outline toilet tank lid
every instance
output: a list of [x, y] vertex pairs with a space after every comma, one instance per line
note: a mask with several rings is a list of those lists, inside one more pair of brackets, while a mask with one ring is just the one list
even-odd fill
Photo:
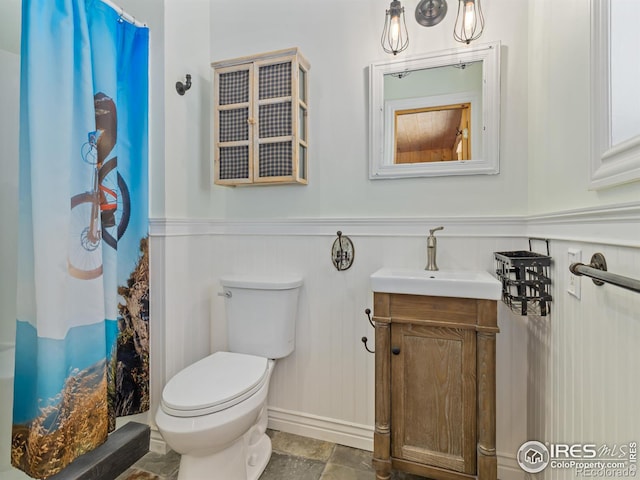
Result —
[[300, 287], [303, 283], [303, 279], [295, 276], [262, 276], [240, 275], [228, 275], [221, 277], [220, 282], [223, 287], [252, 289], [279, 290], [291, 289]]

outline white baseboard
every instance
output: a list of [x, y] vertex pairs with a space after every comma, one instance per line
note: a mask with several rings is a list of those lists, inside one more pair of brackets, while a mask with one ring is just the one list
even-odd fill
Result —
[[159, 431], [151, 426], [150, 444], [149, 447], [149, 451], [156, 453], [164, 455], [168, 453], [171, 449], [164, 440]]
[[[365, 425], [351, 423], [304, 413], [269, 407], [268, 412], [268, 424], [269, 428], [276, 430], [340, 444], [369, 451], [373, 451], [373, 427]], [[524, 471], [520, 468], [514, 455], [497, 452], [498, 478], [502, 480], [525, 480]]]
[[326, 441], [369, 451], [373, 451], [373, 427], [304, 413], [269, 407], [268, 412], [268, 427], [272, 429]]
[[498, 474], [498, 478], [501, 480], [525, 480], [525, 473], [519, 466], [515, 455], [509, 455], [502, 452], [497, 452]]
[[[373, 427], [345, 422], [329, 418], [275, 408], [268, 408], [268, 427], [276, 430], [340, 444], [369, 451], [373, 451]], [[165, 454], [171, 450], [157, 429], [151, 427], [150, 451], [161, 454]]]
[[[317, 439], [373, 452], [373, 427], [299, 412], [270, 407], [268, 407], [268, 427], [271, 429]], [[524, 471], [520, 468], [514, 455], [497, 452], [498, 468], [498, 479], [503, 480], [525, 480]], [[150, 451], [161, 454], [169, 453], [170, 449], [157, 429], [151, 427]]]

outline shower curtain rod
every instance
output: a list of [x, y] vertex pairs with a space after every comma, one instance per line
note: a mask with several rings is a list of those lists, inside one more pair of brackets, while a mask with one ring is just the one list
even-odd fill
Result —
[[138, 27], [146, 27], [147, 25], [137, 20], [131, 15], [124, 11], [124, 9], [110, 0], [100, 0], [104, 3], [120, 14], [120, 18]]

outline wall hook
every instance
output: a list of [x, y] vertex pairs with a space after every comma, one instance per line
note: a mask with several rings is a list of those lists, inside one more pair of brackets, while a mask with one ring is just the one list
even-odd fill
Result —
[[190, 89], [192, 85], [191, 79], [191, 75], [190, 74], [186, 74], [186, 81], [183, 85], [183, 83], [179, 81], [175, 85], [177, 93], [182, 96], [184, 95], [186, 91]]
[[367, 344], [368, 340], [367, 337], [362, 337], [361, 340], [364, 345], [364, 349], [365, 348], [367, 352], [371, 353], [375, 353], [375, 351], [370, 349]]
[[369, 322], [374, 329], [375, 329], [375, 325], [373, 321], [372, 322], [371, 314], [371, 310], [368, 308], [366, 308], [365, 311], [365, 313], [367, 317]]
[[342, 231], [337, 231], [337, 238], [334, 242], [331, 253], [332, 262], [338, 271], [343, 271], [349, 269], [353, 263], [355, 251], [353, 243], [349, 237], [342, 235]]
[[[365, 308], [365, 313], [371, 326], [375, 329], [375, 325], [371, 317], [371, 311], [369, 308]], [[364, 345], [364, 348], [370, 353], [375, 353], [375, 351], [370, 349], [367, 344], [368, 340], [366, 336], [362, 336], [361, 340]]]

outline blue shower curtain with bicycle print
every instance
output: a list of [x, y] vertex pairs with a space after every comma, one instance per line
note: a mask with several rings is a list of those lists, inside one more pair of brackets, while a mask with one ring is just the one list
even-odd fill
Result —
[[148, 321], [149, 303], [148, 274], [148, 28], [136, 26], [123, 20], [119, 13], [99, 0], [23, 0], [22, 17], [20, 128], [20, 186], [17, 319], [11, 463], [34, 478], [46, 478], [62, 470], [77, 457], [101, 445], [115, 425], [115, 416], [139, 413], [148, 409]]

